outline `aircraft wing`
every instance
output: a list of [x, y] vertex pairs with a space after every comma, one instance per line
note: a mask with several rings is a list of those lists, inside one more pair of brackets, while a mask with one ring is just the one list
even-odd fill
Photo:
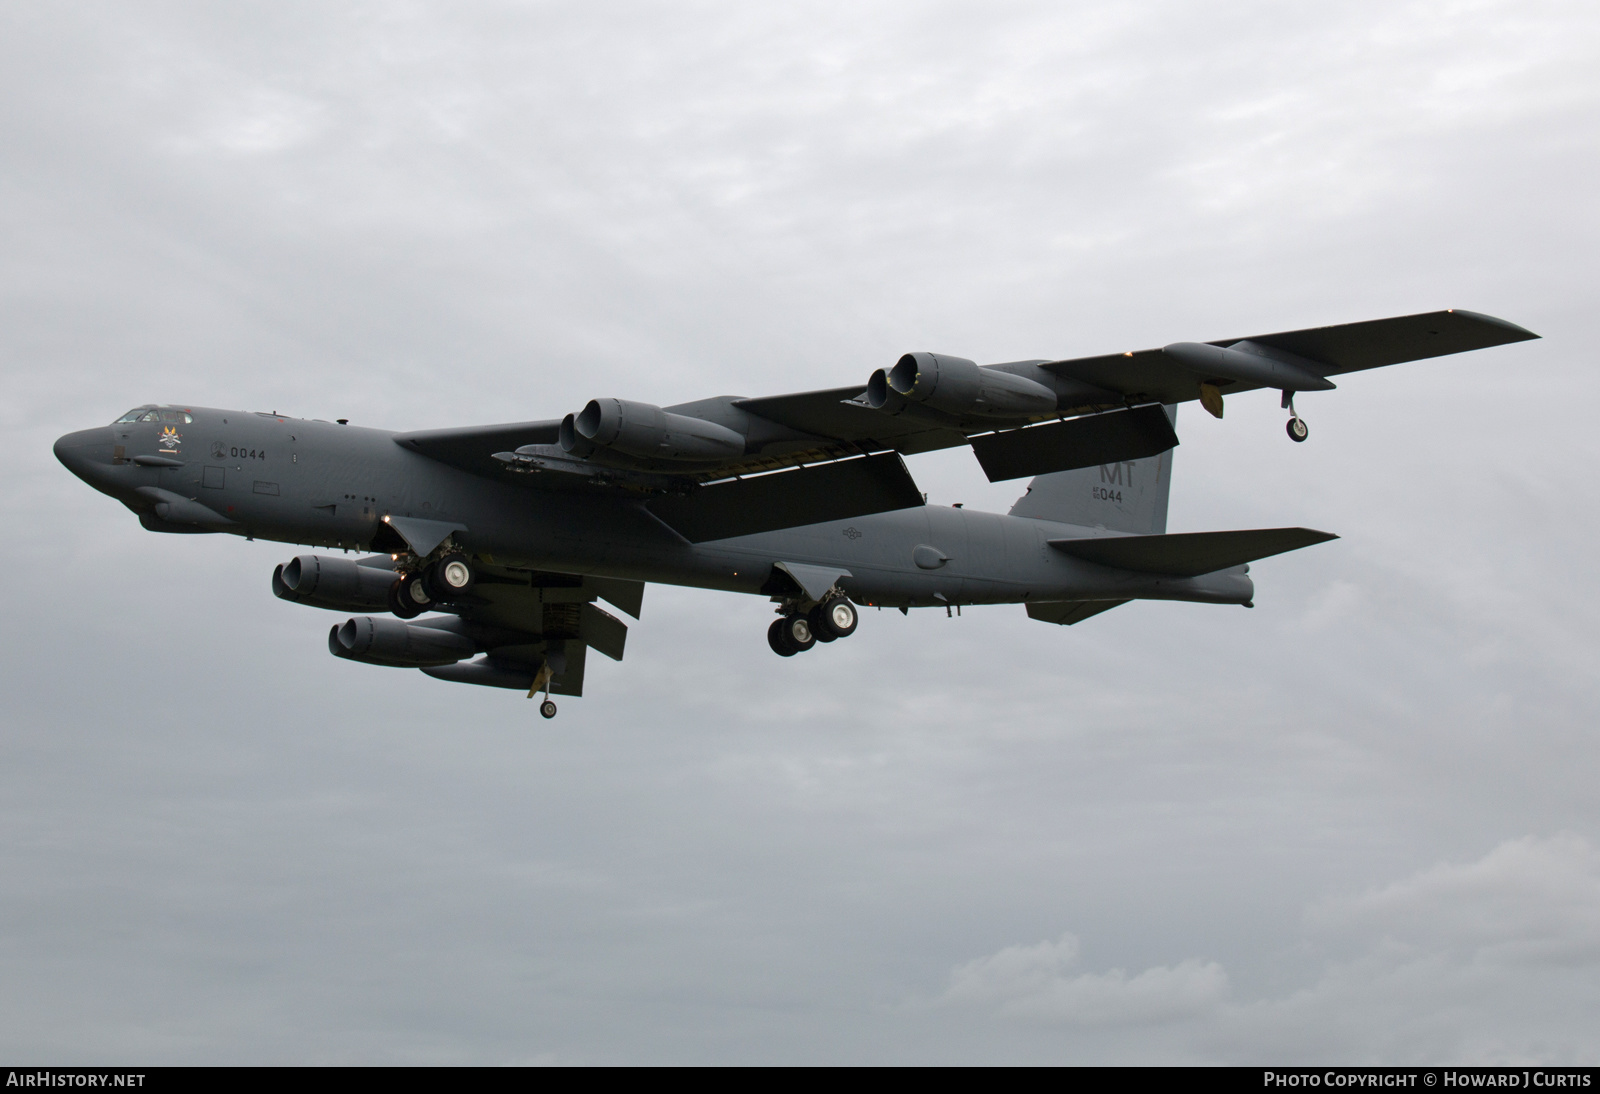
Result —
[[542, 690], [547, 681], [553, 694], [581, 696], [587, 650], [591, 648], [613, 659], [622, 660], [627, 634], [627, 624], [594, 603], [601, 598], [637, 619], [642, 604], [643, 582], [513, 569], [479, 563], [473, 591], [461, 601], [448, 606], [451, 628], [468, 636], [483, 653], [475, 659], [421, 669], [437, 678], [505, 687], [525, 691]]
[[[1419, 360], [1534, 339], [1539, 336], [1505, 320], [1458, 309], [1301, 330], [1218, 340], [1202, 344], [1220, 348], [1246, 344], [1278, 353], [1280, 358], [1300, 364], [1322, 378], [1414, 360]], [[1179, 362], [1169, 347], [1101, 356], [1052, 361], [1040, 367], [1063, 378], [1079, 381], [1138, 402], [1152, 401], [1172, 404], [1198, 398], [1199, 373]], [[1225, 395], [1274, 385], [1264, 382], [1232, 379], [1220, 374], [1211, 378]], [[1087, 400], [1078, 409], [1089, 412], [1097, 404]]]
[[1178, 444], [1166, 406], [1199, 398], [1220, 416], [1221, 395], [1267, 387], [1296, 391], [1332, 389], [1331, 377], [1390, 364], [1522, 341], [1537, 336], [1509, 322], [1462, 310], [1447, 311], [1076, 359], [1023, 361], [987, 366], [934, 354], [907, 354], [891, 371], [876, 371], [865, 384], [758, 398], [723, 396], [663, 408], [619, 399], [596, 399], [563, 419], [396, 434], [394, 443], [422, 455], [485, 477], [527, 481], [547, 488], [631, 495], [686, 539], [699, 541], [866, 515], [920, 504], [923, 498], [898, 457], [970, 444], [991, 482], [1147, 458]]

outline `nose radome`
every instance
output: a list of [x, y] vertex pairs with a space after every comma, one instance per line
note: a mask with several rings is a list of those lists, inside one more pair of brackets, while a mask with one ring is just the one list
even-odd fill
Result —
[[54, 455], [64, 466], [82, 479], [95, 463], [109, 464], [113, 432], [108, 426], [66, 434], [58, 439], [53, 446]]

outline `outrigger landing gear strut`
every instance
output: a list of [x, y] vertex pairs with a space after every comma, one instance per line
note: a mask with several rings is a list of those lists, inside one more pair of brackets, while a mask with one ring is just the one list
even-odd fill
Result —
[[1307, 425], [1297, 414], [1294, 407], [1294, 392], [1290, 390], [1282, 390], [1281, 408], [1288, 409], [1291, 416], [1286, 425], [1286, 431], [1290, 439], [1298, 443], [1303, 442], [1307, 439], [1309, 432]]
[[557, 706], [550, 698], [549, 690], [553, 672], [547, 660], [535, 676], [527, 696], [531, 700], [542, 688], [545, 696], [539, 707], [540, 715], [546, 719], [551, 719], [555, 717], [557, 712]]

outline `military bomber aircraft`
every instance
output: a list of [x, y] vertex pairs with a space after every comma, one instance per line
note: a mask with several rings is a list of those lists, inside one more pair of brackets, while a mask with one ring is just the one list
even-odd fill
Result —
[[[438, 679], [542, 693], [541, 714], [555, 716], [551, 694], [581, 695], [587, 649], [621, 660], [627, 627], [597, 600], [638, 619], [648, 581], [763, 595], [777, 604], [767, 641], [784, 658], [853, 634], [860, 605], [899, 608], [1022, 603], [1031, 619], [1069, 626], [1136, 598], [1253, 606], [1248, 563], [1336, 537], [1304, 527], [1165, 534], [1176, 404], [1194, 399], [1220, 419], [1225, 396], [1262, 388], [1280, 391], [1290, 439], [1304, 442], [1308, 429], [1293, 407], [1296, 393], [1333, 390], [1335, 375], [1537, 338], [1507, 321], [1459, 310], [1068, 360], [1032, 360], [986, 365], [944, 354], [912, 353], [858, 385], [764, 398], [716, 397], [664, 408], [603, 397], [560, 419], [398, 433], [270, 413], [151, 404], [56, 441], [54, 453], [78, 477], [129, 507], [147, 530], [166, 533], [226, 533], [344, 551], [342, 555], [300, 554], [273, 571], [272, 591], [287, 601], [357, 615], [331, 627], [327, 645], [338, 658], [419, 670]], [[901, 457], [968, 444], [991, 481], [1033, 478], [1008, 515], [926, 505]]]

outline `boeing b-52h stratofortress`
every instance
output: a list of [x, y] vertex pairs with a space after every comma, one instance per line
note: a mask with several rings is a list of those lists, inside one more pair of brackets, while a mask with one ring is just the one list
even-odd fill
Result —
[[[1305, 441], [1308, 428], [1293, 410], [1296, 393], [1333, 390], [1332, 376], [1530, 339], [1535, 334], [1487, 315], [1450, 311], [1095, 357], [982, 365], [945, 354], [912, 353], [858, 385], [772, 397], [716, 397], [664, 408], [606, 397], [558, 420], [397, 433], [264, 413], [152, 404], [128, 412], [111, 425], [62, 436], [54, 452], [73, 473], [134, 511], [147, 530], [171, 533], [224, 533], [343, 550], [345, 555], [300, 554], [274, 570], [272, 591], [287, 601], [359, 615], [332, 626], [327, 643], [335, 656], [376, 665], [415, 668], [437, 679], [545, 693], [541, 713], [554, 716], [550, 694], [581, 695], [587, 649], [622, 659], [627, 627], [596, 600], [638, 619], [647, 581], [766, 595], [778, 606], [767, 641], [784, 658], [853, 634], [860, 605], [900, 608], [1022, 603], [1033, 620], [1071, 625], [1136, 598], [1252, 606], [1250, 562], [1336, 537], [1303, 527], [1165, 534], [1176, 404], [1195, 399], [1220, 418], [1225, 396], [1262, 388], [1280, 391], [1292, 440]], [[1033, 479], [1007, 516], [925, 504], [901, 457], [968, 444], [990, 480]]]

